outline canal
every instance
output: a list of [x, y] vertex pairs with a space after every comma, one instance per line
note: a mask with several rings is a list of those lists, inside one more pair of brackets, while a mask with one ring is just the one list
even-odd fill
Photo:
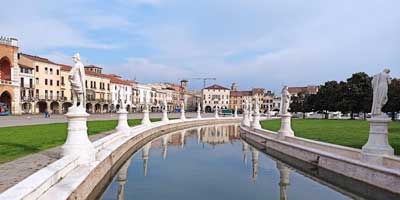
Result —
[[[313, 176], [303, 171], [294, 168], [286, 162], [281, 161], [251, 146], [248, 142], [241, 139], [238, 125], [217, 125], [184, 130], [166, 134], [148, 143], [139, 151], [135, 153], [125, 162], [109, 184], [104, 192], [99, 198], [104, 200], [125, 199], [172, 199], [177, 200], [182, 199], [201, 200], [224, 199], [236, 200], [243, 199], [294, 199], [298, 200], [321, 199], [327, 200], [350, 199], [357, 199], [361, 196], [352, 193], [342, 187], [331, 186], [328, 182], [319, 179], [317, 175]], [[352, 182], [337, 176], [333, 175], [336, 182]], [[384, 194], [378, 193], [380, 197], [387, 198]]]

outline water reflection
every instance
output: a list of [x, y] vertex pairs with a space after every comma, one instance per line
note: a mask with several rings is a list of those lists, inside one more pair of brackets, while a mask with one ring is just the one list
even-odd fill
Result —
[[[164, 135], [147, 143], [141, 150], [141, 158], [139, 153], [134, 154], [121, 168], [112, 182], [104, 193], [101, 199], [187, 199], [198, 200], [211, 199], [276, 199], [287, 200], [289, 195], [296, 199], [349, 199], [346, 196], [294, 172], [282, 162], [273, 160], [244, 141], [240, 139], [239, 128], [235, 125], [224, 126], [220, 125], [202, 127], [175, 132]], [[289, 178], [295, 173], [294, 180], [297, 184], [295, 190], [289, 190]], [[251, 165], [247, 166], [248, 154], [251, 154]], [[141, 161], [143, 173], [137, 173], [140, 169]]]

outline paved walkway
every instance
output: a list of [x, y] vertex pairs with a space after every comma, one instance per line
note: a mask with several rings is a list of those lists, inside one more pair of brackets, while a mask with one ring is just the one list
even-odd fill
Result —
[[[67, 122], [66, 116], [62, 115], [53, 115], [49, 118], [44, 118], [44, 115], [22, 115], [18, 116], [0, 116], [0, 127], [20, 126], [25, 125], [43, 124], [58, 123]], [[88, 119], [89, 121], [102, 120], [117, 120], [117, 113], [109, 113], [107, 114], [91, 114]], [[140, 119], [143, 117], [143, 113], [133, 113], [128, 115], [129, 119]], [[150, 118], [162, 118], [162, 113], [150, 113]], [[169, 118], [180, 118], [180, 113], [169, 113]], [[197, 113], [191, 112], [193, 113], [186, 113], [186, 117], [190, 118], [192, 117], [196, 117]], [[205, 114], [202, 114], [202, 116], [207, 117], [213, 116], [213, 113], [209, 113]]]
[[[33, 154], [20, 158], [10, 162], [6, 163], [0, 165], [0, 193], [4, 191], [13, 186], [27, 177], [50, 164], [60, 158], [61, 158], [61, 146], [46, 150]], [[90, 140], [94, 141], [106, 136], [114, 132], [114, 131], [107, 132], [90, 136]]]

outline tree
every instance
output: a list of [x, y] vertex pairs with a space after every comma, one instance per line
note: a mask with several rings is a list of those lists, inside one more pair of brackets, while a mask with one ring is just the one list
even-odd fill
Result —
[[393, 79], [390, 85], [389, 84], [388, 96], [388, 100], [387, 104], [383, 107], [383, 111], [386, 112], [391, 112], [392, 114], [392, 119], [395, 120], [395, 117], [398, 112], [399, 114], [400, 108], [400, 79]]
[[346, 90], [347, 88], [347, 93], [345, 93], [343, 100], [347, 106], [349, 111], [351, 112], [351, 119], [354, 119], [354, 113], [358, 113], [363, 112], [364, 114], [364, 118], [366, 118], [366, 112], [370, 112], [372, 103], [372, 91], [371, 80], [373, 79], [363, 72], [359, 72], [354, 74], [353, 74], [351, 78], [347, 79]]
[[299, 112], [303, 113], [303, 118], [305, 118], [305, 111], [304, 107], [305, 95], [304, 93], [300, 93], [295, 96], [292, 96], [291, 101], [290, 108], [290, 112]]
[[312, 98], [314, 105], [312, 108], [313, 110], [321, 112], [325, 114], [325, 118], [328, 119], [329, 115], [328, 114], [329, 111], [337, 111], [338, 109], [338, 102], [340, 102], [343, 96], [341, 92], [341, 85], [336, 81], [329, 81], [324, 83], [324, 85], [320, 86], [320, 88], [318, 92], [315, 97], [312, 97]]

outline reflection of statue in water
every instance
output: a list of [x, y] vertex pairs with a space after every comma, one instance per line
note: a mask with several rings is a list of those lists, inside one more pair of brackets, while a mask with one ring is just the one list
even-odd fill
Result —
[[390, 71], [389, 69], [384, 69], [384, 71], [378, 74], [374, 75], [372, 80], [373, 96], [373, 101], [371, 113], [373, 117], [376, 116], [383, 115], [382, 110], [383, 106], [387, 103], [388, 99], [388, 94], [387, 96], [388, 90], [388, 86], [391, 82], [390, 77], [389, 75]]
[[72, 68], [69, 74], [69, 80], [71, 84], [72, 92], [73, 103], [72, 108], [77, 107], [78, 107], [78, 100], [80, 103], [79, 107], [84, 108], [85, 106], [85, 96], [86, 92], [85, 83], [85, 73], [84, 66], [81, 62], [79, 53], [76, 53], [73, 57], [73, 62], [74, 60], [75, 64]]
[[288, 88], [289, 87], [285, 86], [284, 87], [282, 90], [281, 109], [280, 113], [283, 114], [287, 114], [288, 112], [290, 101], [290, 93], [288, 92]]

